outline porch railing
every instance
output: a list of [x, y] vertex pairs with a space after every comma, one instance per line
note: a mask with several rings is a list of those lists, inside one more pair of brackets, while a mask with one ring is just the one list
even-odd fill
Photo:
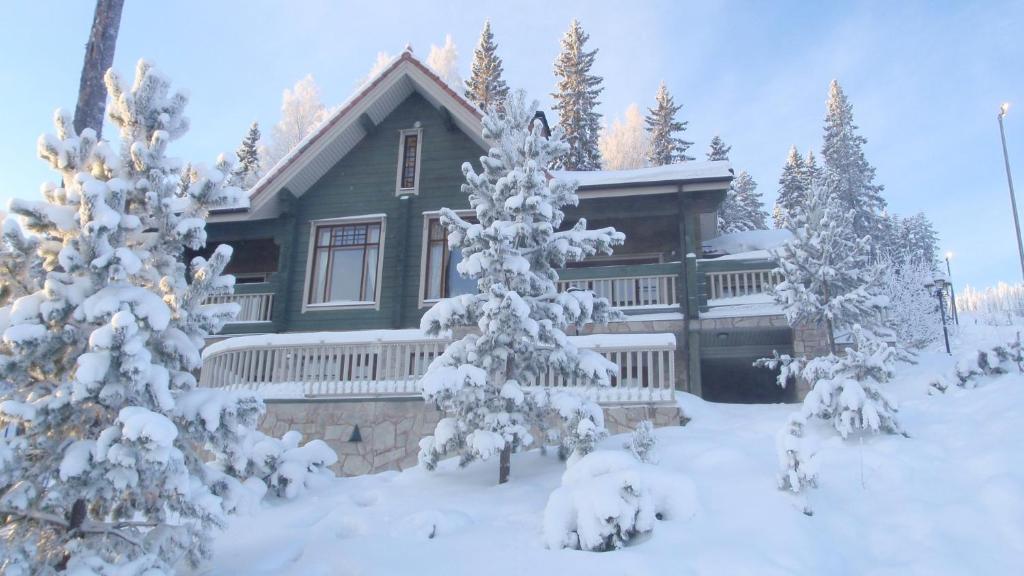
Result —
[[759, 270], [706, 272], [707, 297], [712, 300], [716, 299], [727, 298], [766, 293], [780, 281], [779, 275], [771, 269], [763, 269]]
[[[420, 394], [419, 381], [429, 365], [449, 344], [448, 340], [424, 338], [406, 340], [325, 342], [300, 343], [304, 336], [318, 335], [283, 334], [270, 336], [230, 339], [212, 346], [205, 355], [200, 380], [203, 386], [260, 390], [267, 397], [300, 398], [362, 396], [404, 396]], [[579, 385], [575, 379], [546, 373], [537, 384], [555, 389], [573, 389], [598, 401], [672, 401], [675, 386], [674, 337], [670, 334], [623, 334], [613, 335], [570, 337], [580, 348], [592, 349], [619, 365], [609, 387], [592, 388]]]
[[204, 302], [210, 304], [228, 303], [233, 302], [239, 304], [240, 311], [232, 323], [243, 323], [270, 322], [273, 303], [273, 293], [237, 293], [230, 295], [210, 297]]
[[558, 290], [565, 291], [575, 288], [595, 291], [596, 295], [607, 298], [612, 306], [619, 308], [660, 307], [672, 307], [678, 305], [677, 292], [677, 284], [680, 268], [680, 263], [626, 265], [567, 269], [560, 272], [561, 278], [558, 283]]

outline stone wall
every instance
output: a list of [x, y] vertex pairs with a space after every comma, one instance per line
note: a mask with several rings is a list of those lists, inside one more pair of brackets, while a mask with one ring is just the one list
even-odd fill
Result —
[[[828, 355], [830, 351], [828, 332], [826, 326], [814, 324], [803, 324], [794, 328], [794, 356], [812, 358]], [[811, 385], [802, 377], [797, 379], [797, 400], [802, 400], [811, 389]]]
[[[260, 424], [261, 431], [278, 438], [291, 429], [302, 432], [304, 441], [321, 438], [338, 454], [339, 462], [333, 467], [340, 475], [351, 476], [388, 470], [402, 470], [416, 465], [420, 438], [432, 434], [441, 414], [419, 397], [379, 399], [326, 399], [291, 401], [266, 401], [267, 412]], [[666, 404], [621, 404], [604, 406], [606, 426], [611, 434], [631, 431], [642, 419], [650, 419], [655, 426], [679, 425], [681, 413], [677, 406]], [[353, 437], [358, 426], [358, 437]]]

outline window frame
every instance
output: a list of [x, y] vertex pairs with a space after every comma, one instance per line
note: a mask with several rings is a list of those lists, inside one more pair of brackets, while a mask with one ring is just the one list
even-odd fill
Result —
[[[310, 221], [308, 248], [302, 298], [302, 312], [347, 309], [380, 309], [386, 233], [386, 215], [382, 214], [356, 216], [324, 219]], [[311, 302], [318, 232], [322, 228], [359, 224], [380, 224], [380, 237], [377, 246], [378, 252], [373, 300], [359, 301], [336, 301], [317, 303]]]
[[[440, 215], [440, 211], [427, 211], [423, 213], [423, 220], [421, 236], [421, 247], [420, 278], [418, 294], [418, 302], [419, 308], [429, 308], [446, 297], [431, 299], [426, 298], [427, 282], [427, 275], [429, 259], [429, 250], [430, 246], [429, 233], [430, 222], [433, 220], [439, 220]], [[464, 219], [469, 218], [475, 219], [477, 213], [472, 210], [454, 210], [456, 214]], [[450, 252], [447, 243], [447, 231], [445, 237], [445, 253]], [[442, 267], [442, 283], [447, 276]]]
[[[396, 174], [396, 188], [395, 195], [399, 196], [411, 194], [418, 194], [420, 181], [420, 171], [422, 163], [421, 159], [423, 146], [423, 132], [422, 127], [416, 127], [399, 131], [399, 139]], [[411, 135], [416, 135], [416, 143], [414, 185], [409, 188], [402, 187], [406, 146], [406, 138]]]

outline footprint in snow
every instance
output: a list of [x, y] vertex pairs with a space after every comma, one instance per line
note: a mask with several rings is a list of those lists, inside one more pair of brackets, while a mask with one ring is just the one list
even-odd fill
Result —
[[351, 494], [350, 497], [354, 504], [360, 507], [369, 507], [374, 505], [380, 500], [380, 494], [376, 491], [366, 491]]

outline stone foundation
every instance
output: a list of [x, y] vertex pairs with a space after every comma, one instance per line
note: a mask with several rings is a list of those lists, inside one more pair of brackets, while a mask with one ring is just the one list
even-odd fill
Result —
[[[327, 399], [266, 402], [267, 411], [259, 427], [262, 432], [277, 437], [292, 429], [301, 432], [304, 440], [322, 439], [338, 454], [339, 462], [332, 467], [339, 475], [352, 476], [389, 470], [401, 470], [418, 465], [419, 439], [432, 434], [441, 414], [418, 397], [379, 399]], [[670, 404], [622, 404], [604, 406], [605, 424], [611, 435], [633, 430], [641, 420], [648, 419], [657, 427], [679, 425], [681, 414], [678, 406]], [[358, 426], [358, 437], [353, 436]]]

